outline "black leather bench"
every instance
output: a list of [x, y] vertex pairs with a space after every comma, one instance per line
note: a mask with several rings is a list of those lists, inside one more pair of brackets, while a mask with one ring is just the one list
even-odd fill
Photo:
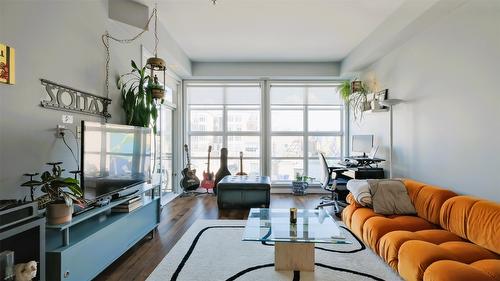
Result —
[[268, 208], [270, 203], [270, 195], [271, 181], [268, 176], [226, 176], [217, 184], [217, 199], [218, 207], [222, 209], [227, 208], [244, 208], [259, 207]]

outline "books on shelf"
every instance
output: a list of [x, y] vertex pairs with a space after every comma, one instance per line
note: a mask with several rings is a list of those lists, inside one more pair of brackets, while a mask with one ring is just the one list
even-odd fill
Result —
[[141, 196], [137, 196], [130, 199], [112, 208], [112, 212], [120, 212], [127, 213], [131, 212], [136, 209], [142, 206], [142, 198]]

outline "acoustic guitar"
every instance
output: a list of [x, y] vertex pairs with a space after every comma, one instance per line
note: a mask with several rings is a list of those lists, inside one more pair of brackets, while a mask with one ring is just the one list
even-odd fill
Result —
[[191, 169], [191, 163], [188, 145], [184, 144], [184, 149], [186, 153], [187, 163], [186, 167], [181, 171], [183, 177], [181, 180], [180, 184], [184, 191], [192, 191], [197, 189], [200, 185], [200, 181], [198, 177], [196, 175], [196, 169]]
[[215, 176], [215, 183], [214, 190], [213, 188], [215, 195], [217, 192], [217, 185], [225, 176], [230, 175], [231, 175], [230, 170], [229, 172], [227, 164], [228, 156], [228, 152], [227, 148], [222, 148], [221, 150], [220, 163], [220, 167]]
[[215, 185], [214, 177], [214, 173], [212, 172], [210, 172], [210, 155], [212, 150], [212, 146], [209, 146], [208, 151], [208, 156], [207, 171], [204, 171], [203, 174], [203, 179], [201, 183], [201, 187], [206, 189], [208, 194], [208, 190], [210, 189], [213, 189]]
[[243, 152], [240, 152], [240, 170], [236, 175], [241, 176], [245, 176], [248, 174], [244, 172], [243, 171]]

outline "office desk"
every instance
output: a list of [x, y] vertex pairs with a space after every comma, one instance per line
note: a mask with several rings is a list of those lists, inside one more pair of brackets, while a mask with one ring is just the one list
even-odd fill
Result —
[[385, 178], [385, 174], [383, 169], [381, 168], [345, 168], [349, 171], [344, 172], [343, 175], [351, 179], [381, 179]]
[[378, 158], [364, 158], [352, 157], [348, 157], [345, 159], [355, 160], [363, 164], [363, 166], [353, 167], [347, 167], [337, 163], [333, 166], [328, 169], [340, 168], [348, 170], [344, 172], [343, 171], [342, 175], [349, 179], [381, 179], [385, 178], [384, 169], [376, 167], [374, 168], [369, 165], [373, 164], [377, 164], [386, 160]]

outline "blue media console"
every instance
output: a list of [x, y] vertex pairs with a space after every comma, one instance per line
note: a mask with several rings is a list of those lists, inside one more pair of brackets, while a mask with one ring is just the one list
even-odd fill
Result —
[[155, 187], [147, 187], [139, 191], [142, 198], [142, 206], [129, 213], [119, 213], [111, 212], [111, 208], [127, 201], [127, 197], [112, 201], [109, 205], [96, 208], [75, 217], [70, 223], [59, 225], [46, 225], [46, 253], [47, 265], [46, 272], [47, 280], [56, 281], [80, 281], [91, 280], [129, 249], [157, 227], [160, 221], [160, 202], [158, 186]]

